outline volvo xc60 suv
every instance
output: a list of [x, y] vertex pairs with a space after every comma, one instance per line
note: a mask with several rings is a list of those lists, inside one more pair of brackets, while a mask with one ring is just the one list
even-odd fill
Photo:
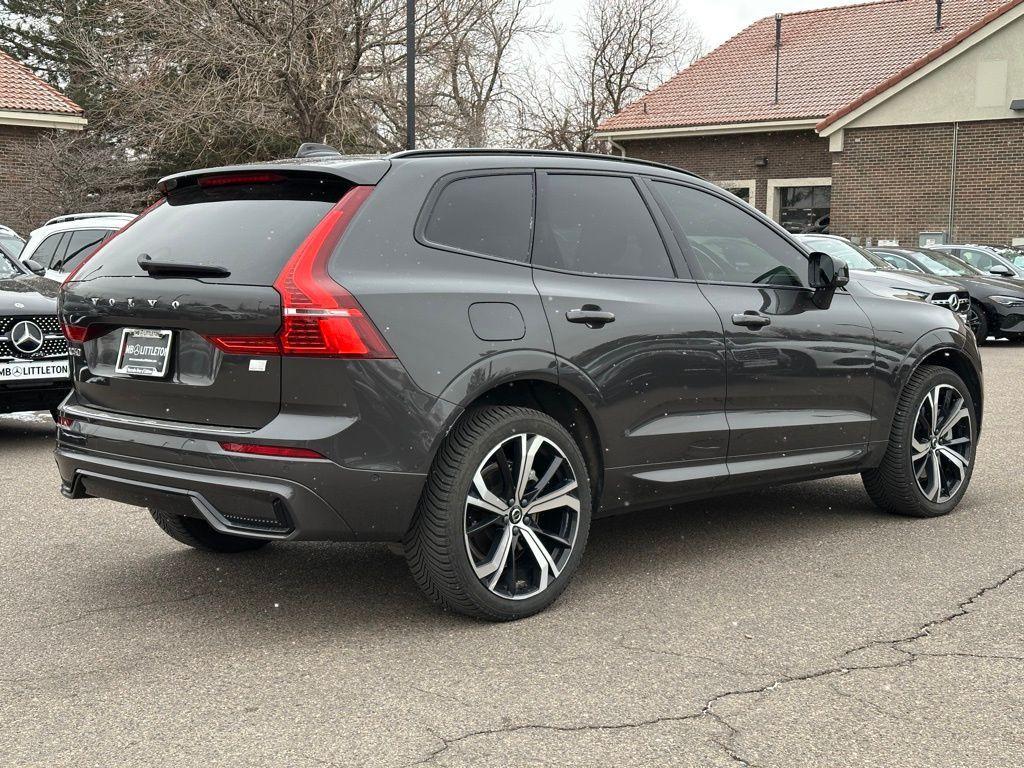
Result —
[[804, 248], [776, 224], [697, 176], [655, 164], [596, 156], [536, 152], [420, 151], [364, 160], [328, 156], [183, 172], [161, 180], [158, 202], [104, 245], [61, 287], [61, 318], [72, 349], [74, 389], [61, 412], [57, 457], [66, 497], [104, 497], [147, 509], [165, 533], [189, 546], [221, 552], [248, 551], [278, 540], [366, 540], [402, 543], [416, 583], [441, 606], [492, 621], [520, 618], [544, 609], [560, 594], [581, 561], [593, 518], [778, 483], [860, 472], [870, 497], [884, 510], [923, 518], [953, 511], [969, 486], [982, 416], [981, 363], [973, 337], [957, 314], [907, 293], [864, 289], [839, 259]]

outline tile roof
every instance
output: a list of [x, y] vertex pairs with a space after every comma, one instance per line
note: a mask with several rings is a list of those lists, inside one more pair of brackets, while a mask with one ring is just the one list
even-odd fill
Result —
[[600, 124], [598, 131], [628, 130], [713, 125], [780, 120], [821, 119], [856, 102], [901, 75], [906, 75], [943, 50], [1024, 0], [944, 0], [942, 29], [935, 30], [936, 0], [881, 0], [874, 2], [787, 14], [782, 19], [779, 103], [774, 103], [775, 73], [775, 17], [766, 17], [756, 22], [648, 94]]
[[18, 111], [79, 116], [83, 113], [83, 109], [31, 72], [28, 68], [4, 53], [0, 51], [0, 110]]

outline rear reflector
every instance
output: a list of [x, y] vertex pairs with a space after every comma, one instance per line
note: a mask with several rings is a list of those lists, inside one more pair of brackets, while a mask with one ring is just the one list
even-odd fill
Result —
[[324, 460], [326, 457], [319, 453], [309, 449], [281, 446], [277, 446], [228, 442], [221, 442], [220, 446], [224, 451], [251, 455], [275, 457]]
[[102, 334], [102, 333], [108, 326], [95, 324], [90, 326], [75, 325], [62, 321], [60, 324], [64, 336], [70, 341], [78, 343], [83, 343]]
[[282, 182], [286, 178], [280, 174], [270, 173], [250, 173], [248, 174], [232, 174], [208, 176], [199, 177], [197, 182], [200, 187], [211, 187], [271, 183]]
[[61, 414], [56, 418], [56, 423], [60, 428], [70, 429], [73, 425], [75, 423], [73, 419], [65, 415]]
[[206, 336], [210, 341], [225, 352], [237, 354], [278, 354], [282, 355], [372, 359], [395, 358], [394, 353], [353, 296], [328, 275], [328, 261], [354, 216], [373, 191], [371, 186], [355, 186], [331, 209], [310, 233], [284, 267], [274, 286], [282, 298], [282, 326], [275, 337]]

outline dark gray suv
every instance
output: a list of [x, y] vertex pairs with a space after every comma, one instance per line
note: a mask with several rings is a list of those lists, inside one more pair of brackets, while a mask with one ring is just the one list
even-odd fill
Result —
[[899, 288], [863, 287], [835, 257], [807, 251], [778, 226], [719, 188], [674, 168], [607, 157], [530, 152], [420, 151], [379, 158], [322, 157], [179, 173], [160, 181], [161, 199], [72, 274], [61, 290], [61, 318], [71, 343], [74, 389], [62, 409], [56, 455], [66, 497], [105, 497], [148, 509], [167, 534], [190, 546], [223, 552], [250, 550], [276, 540], [366, 540], [402, 543], [415, 579], [427, 595], [447, 608], [487, 619], [510, 620], [540, 611], [558, 597], [581, 560], [592, 518], [777, 483], [862, 472], [870, 498], [887, 511], [918, 516], [945, 515], [959, 503], [970, 481], [981, 419], [982, 387], [979, 353], [960, 316]]

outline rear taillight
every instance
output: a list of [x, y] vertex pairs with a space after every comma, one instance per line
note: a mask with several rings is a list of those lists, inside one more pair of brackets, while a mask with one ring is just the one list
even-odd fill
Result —
[[309, 449], [292, 447], [228, 442], [221, 442], [220, 447], [227, 452], [261, 456], [289, 458], [314, 459], [324, 460], [324, 455]]
[[63, 284], [70, 283], [81, 270], [116, 237], [132, 226], [165, 201], [165, 198], [162, 197], [154, 203], [146, 208], [137, 216], [131, 220], [103, 241], [99, 247], [89, 256], [82, 261], [64, 280]]
[[64, 336], [70, 341], [78, 343], [83, 343], [102, 334], [102, 333], [108, 326], [94, 324], [89, 326], [76, 325], [61, 321], [60, 325]]
[[327, 267], [330, 257], [356, 213], [373, 191], [371, 186], [357, 186], [349, 190], [315, 227], [285, 266], [274, 285], [282, 300], [282, 325], [277, 335], [272, 337], [211, 336], [206, 338], [224, 351], [239, 354], [270, 354], [371, 359], [394, 358], [394, 353], [353, 296], [329, 276]]

